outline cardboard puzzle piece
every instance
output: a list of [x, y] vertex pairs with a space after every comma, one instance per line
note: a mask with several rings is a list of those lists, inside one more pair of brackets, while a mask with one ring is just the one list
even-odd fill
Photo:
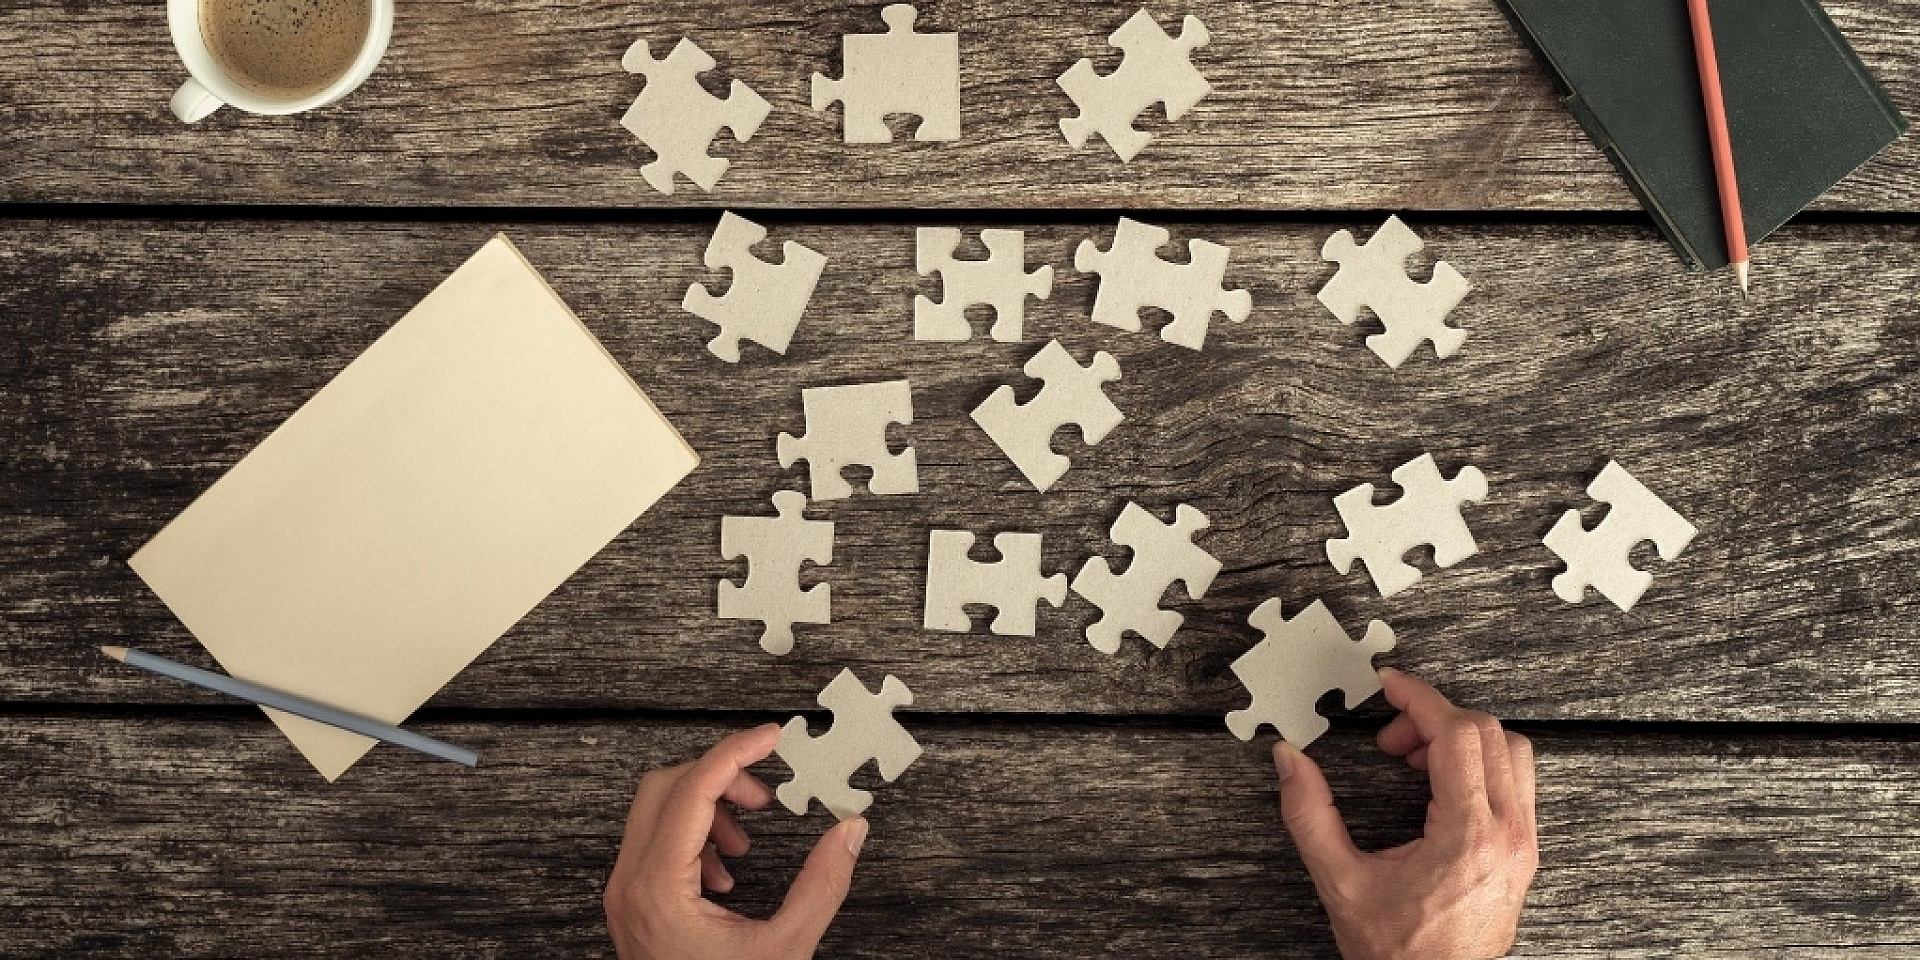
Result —
[[818, 501], [844, 499], [852, 495], [852, 485], [840, 475], [844, 466], [865, 465], [873, 471], [867, 487], [876, 495], [918, 493], [916, 455], [911, 445], [896, 455], [890, 451], [886, 433], [890, 424], [911, 425], [913, 417], [910, 381], [902, 380], [864, 384], [807, 388], [802, 391], [803, 410], [808, 430], [803, 438], [782, 432], [775, 441], [778, 460], [783, 469], [802, 459], [808, 461], [812, 500]]
[[1079, 116], [1060, 119], [1060, 127], [1067, 141], [1076, 149], [1083, 148], [1091, 135], [1097, 133], [1112, 147], [1123, 163], [1132, 160], [1152, 139], [1152, 135], [1132, 127], [1135, 120], [1154, 103], [1163, 103], [1168, 121], [1177, 121], [1211, 90], [1210, 84], [1191, 63], [1191, 51], [1210, 42], [1209, 32], [1197, 17], [1185, 16], [1178, 39], [1169, 37], [1146, 9], [1139, 10], [1108, 37], [1108, 45], [1125, 51], [1121, 66], [1105, 77], [1097, 74], [1090, 59], [1081, 59], [1056, 81], [1079, 109]]
[[763, 620], [762, 648], [773, 655], [785, 655], [793, 648], [793, 623], [825, 624], [830, 622], [830, 585], [822, 582], [802, 591], [797, 584], [802, 563], [825, 565], [832, 563], [834, 523], [803, 518], [807, 499], [796, 491], [778, 491], [772, 495], [777, 517], [723, 517], [721, 524], [721, 553], [725, 560], [748, 559], [748, 576], [743, 586], [724, 579], [718, 585], [718, 617], [726, 619]]
[[719, 333], [708, 343], [709, 352], [727, 363], [738, 363], [742, 339], [754, 341], [783, 356], [827, 262], [825, 256], [796, 242], [786, 241], [782, 246], [783, 262], [773, 263], [759, 259], [751, 250], [768, 236], [766, 229], [731, 212], [724, 213], [704, 253], [704, 264], [709, 271], [728, 270], [732, 277], [724, 296], [713, 297], [704, 283], [692, 283], [683, 299], [683, 309], [720, 327]]
[[1652, 575], [1631, 565], [1629, 555], [1638, 542], [1653, 541], [1662, 560], [1672, 562], [1697, 534], [1697, 528], [1616, 463], [1610, 460], [1586, 490], [1590, 498], [1610, 504], [1608, 512], [1592, 532], [1585, 529], [1577, 509], [1565, 512], [1543, 541], [1568, 567], [1551, 583], [1556, 594], [1567, 603], [1580, 603], [1590, 585], [1623, 611], [1631, 610], [1652, 582]]
[[990, 628], [995, 635], [1035, 636], [1037, 604], [1042, 598], [1057, 608], [1064, 603], [1068, 586], [1065, 574], [1041, 575], [1042, 534], [1001, 532], [993, 540], [1001, 559], [991, 564], [971, 560], [968, 554], [977, 539], [971, 531], [931, 530], [923, 625], [924, 629], [968, 633], [973, 624], [963, 607], [968, 604], [990, 604], [997, 611]]
[[1381, 689], [1380, 679], [1371, 659], [1393, 649], [1397, 641], [1393, 631], [1384, 621], [1371, 621], [1362, 640], [1355, 643], [1319, 599], [1289, 620], [1283, 617], [1279, 599], [1268, 599], [1249, 616], [1249, 623], [1264, 634], [1262, 640], [1233, 662], [1230, 667], [1253, 697], [1250, 707], [1226, 714], [1226, 725], [1239, 740], [1251, 740], [1262, 723], [1272, 725], [1287, 742], [1304, 749], [1328, 729], [1328, 721], [1316, 712], [1316, 703], [1328, 690], [1342, 690], [1346, 708], [1352, 710]]
[[1488, 488], [1484, 474], [1474, 466], [1462, 467], [1451, 480], [1443, 478], [1431, 454], [1425, 454], [1394, 469], [1390, 476], [1403, 493], [1395, 502], [1384, 506], [1374, 505], [1374, 484], [1363, 484], [1333, 498], [1349, 536], [1326, 541], [1326, 556], [1339, 573], [1348, 573], [1355, 558], [1362, 560], [1382, 597], [1389, 597], [1409, 587], [1421, 577], [1420, 570], [1404, 562], [1404, 555], [1417, 545], [1432, 545], [1435, 566], [1448, 568], [1479, 552], [1460, 511], [1463, 502], [1484, 500]]
[[664, 60], [654, 60], [645, 39], [636, 40], [623, 55], [622, 65], [627, 72], [645, 75], [645, 86], [621, 119], [621, 124], [655, 153], [655, 158], [640, 169], [646, 182], [664, 195], [674, 193], [674, 174], [682, 174], [702, 189], [710, 192], [730, 165], [728, 159], [710, 156], [707, 152], [722, 128], [730, 130], [737, 141], [747, 142], [771, 110], [767, 101], [739, 80], [733, 80], [725, 101], [709, 94], [699, 83], [696, 75], [713, 69], [717, 63], [691, 40], [683, 37]]
[[1213, 312], [1219, 312], [1235, 323], [1245, 321], [1251, 310], [1251, 294], [1243, 289], [1225, 290], [1223, 284], [1230, 248], [1202, 240], [1189, 240], [1189, 263], [1174, 263], [1161, 259], [1156, 251], [1172, 239], [1168, 230], [1122, 217], [1119, 221], [1112, 245], [1103, 252], [1092, 239], [1081, 241], [1075, 252], [1075, 269], [1083, 273], [1099, 273], [1100, 280], [1091, 319], [1095, 322], [1133, 332], [1141, 331], [1140, 308], [1151, 306], [1166, 310], [1174, 318], [1160, 330], [1164, 341], [1195, 350], [1202, 349]]
[[876, 760], [880, 775], [888, 782], [894, 781], [921, 755], [922, 748], [893, 715], [893, 709], [913, 703], [910, 690], [892, 675], [885, 676], [879, 694], [870, 694], [851, 670], [843, 669], [818, 696], [818, 703], [835, 714], [831, 729], [820, 737], [809, 736], [805, 717], [795, 716], [784, 726], [775, 751], [795, 773], [792, 779], [776, 787], [776, 796], [791, 813], [804, 816], [811, 799], [817, 798], [836, 818], [842, 820], [861, 814], [873, 800], [871, 792], [850, 788], [848, 779], [870, 760]]
[[998, 342], [1019, 342], [1023, 336], [1025, 298], [1030, 296], [1044, 301], [1050, 297], [1054, 267], [1046, 264], [1029, 273], [1025, 268], [1023, 231], [985, 228], [979, 235], [990, 254], [986, 260], [959, 260], [953, 255], [963, 236], [958, 228], [921, 227], [916, 230], [916, 269], [921, 276], [939, 272], [943, 286], [943, 300], [937, 303], [922, 295], [914, 299], [914, 339], [924, 341], [969, 341], [974, 332], [965, 315], [968, 308], [976, 304], [993, 306], [996, 317], [991, 329], [991, 337]]
[[1367, 337], [1366, 343], [1382, 360], [1395, 370], [1412, 355], [1422, 341], [1431, 341], [1438, 359], [1453, 356], [1469, 334], [1444, 322], [1469, 291], [1471, 286], [1448, 262], [1435, 262], [1430, 281], [1418, 284], [1408, 276], [1406, 259], [1424, 248], [1423, 241], [1396, 216], [1391, 216], [1365, 245], [1357, 245], [1350, 231], [1340, 230], [1325, 241], [1321, 253], [1323, 260], [1338, 262], [1341, 266], [1316, 296], [1342, 324], [1355, 324], [1363, 307], [1370, 310], [1382, 323], [1386, 332]]
[[883, 8], [880, 15], [889, 28], [885, 34], [850, 34], [843, 36], [842, 79], [834, 80], [816, 72], [811, 79], [812, 109], [823, 112], [835, 101], [842, 103], [844, 143], [889, 143], [893, 137], [885, 121], [888, 115], [913, 115], [921, 118], [914, 139], [921, 141], [952, 141], [960, 139], [960, 94], [958, 33], [913, 33], [917, 12], [910, 4], [893, 4]]
[[1100, 443], [1125, 417], [1105, 394], [1101, 384], [1121, 379], [1118, 361], [1107, 352], [1097, 352], [1089, 366], [1081, 367], [1058, 341], [1051, 341], [1024, 365], [1023, 372], [1030, 378], [1044, 380], [1044, 387], [1027, 404], [1017, 404], [1012, 386], [1003, 385], [972, 411], [972, 418], [1007, 455], [1027, 479], [1042, 493], [1051, 487], [1071, 466], [1070, 458], [1052, 451], [1052, 435], [1065, 424], [1076, 424], [1088, 446]]
[[1173, 524], [1165, 524], [1136, 503], [1129, 502], [1110, 530], [1112, 542], [1132, 549], [1131, 559], [1124, 574], [1115, 575], [1105, 557], [1090, 557], [1072, 580], [1071, 589], [1100, 608], [1103, 616], [1086, 628], [1086, 639], [1099, 651], [1110, 655], [1118, 652], [1124, 632], [1134, 631], [1156, 647], [1164, 647], [1185, 620], [1180, 613], [1159, 608], [1159, 603], [1169, 586], [1179, 580], [1192, 600], [1203, 598], [1222, 563], [1192, 542], [1193, 535], [1210, 525], [1202, 511], [1185, 504], [1177, 505]]

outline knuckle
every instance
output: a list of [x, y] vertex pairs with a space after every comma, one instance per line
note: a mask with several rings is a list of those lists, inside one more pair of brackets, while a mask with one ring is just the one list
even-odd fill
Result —
[[1503, 729], [1498, 719], [1487, 713], [1480, 711], [1469, 711], [1468, 716], [1475, 731], [1482, 736], [1490, 738], [1503, 738]]

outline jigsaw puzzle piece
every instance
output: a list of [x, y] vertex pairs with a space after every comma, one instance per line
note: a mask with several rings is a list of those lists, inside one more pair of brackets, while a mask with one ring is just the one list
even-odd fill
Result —
[[1283, 618], [1279, 599], [1268, 599], [1249, 616], [1249, 624], [1262, 632], [1262, 640], [1232, 663], [1231, 668], [1252, 696], [1251, 706], [1226, 714], [1226, 725], [1239, 740], [1251, 740], [1262, 723], [1272, 725], [1287, 742], [1303, 749], [1327, 730], [1330, 723], [1315, 710], [1318, 699], [1329, 690], [1342, 690], [1346, 708], [1352, 710], [1382, 688], [1371, 658], [1394, 648], [1397, 641], [1393, 630], [1382, 621], [1371, 621], [1361, 642], [1355, 643], [1319, 599], [1291, 619]]
[[748, 559], [748, 576], [743, 586], [724, 579], [718, 585], [717, 614], [720, 618], [760, 620], [765, 624], [760, 644], [767, 653], [783, 656], [793, 648], [793, 623], [825, 624], [830, 622], [830, 585], [822, 582], [802, 591], [797, 584], [802, 564], [828, 565], [832, 562], [834, 523], [803, 518], [807, 498], [795, 491], [777, 491], [772, 498], [777, 517], [722, 517], [721, 550], [723, 560]]
[[1586, 490], [1592, 499], [1610, 504], [1609, 510], [1593, 531], [1585, 530], [1578, 510], [1566, 511], [1544, 539], [1544, 544], [1567, 565], [1567, 570], [1557, 575], [1551, 584], [1557, 596], [1569, 603], [1581, 603], [1587, 586], [1594, 588], [1623, 611], [1630, 611], [1654, 580], [1651, 574], [1631, 566], [1630, 552], [1641, 541], [1653, 541], [1662, 560], [1672, 562], [1697, 534], [1697, 528], [1615, 462], [1609, 461]]
[[1108, 44], [1125, 52], [1121, 66], [1109, 75], [1098, 75], [1090, 59], [1081, 59], [1055, 81], [1079, 109], [1079, 116], [1060, 119], [1060, 130], [1074, 148], [1083, 148], [1091, 135], [1100, 134], [1125, 164], [1135, 156], [1154, 138], [1132, 124], [1152, 103], [1163, 103], [1168, 121], [1177, 121], [1212, 89], [1190, 60], [1192, 51], [1210, 42], [1209, 32], [1197, 17], [1185, 16], [1179, 38], [1170, 38], [1146, 10], [1140, 9], [1109, 37]]
[[1425, 247], [1423, 241], [1396, 216], [1391, 216], [1365, 245], [1358, 245], [1348, 230], [1337, 231], [1322, 245], [1322, 259], [1341, 264], [1338, 270], [1316, 296], [1342, 324], [1355, 324], [1362, 309], [1369, 309], [1381, 321], [1385, 332], [1367, 337], [1366, 345], [1395, 370], [1424, 342], [1431, 341], [1437, 358], [1447, 358], [1456, 353], [1468, 335], [1466, 330], [1447, 325], [1446, 320], [1472, 287], [1448, 262], [1436, 262], [1429, 282], [1417, 283], [1407, 273], [1407, 259]]
[[776, 438], [776, 452], [781, 467], [789, 467], [797, 460], [807, 460], [813, 501], [843, 499], [852, 495], [852, 485], [840, 475], [844, 466], [865, 465], [873, 471], [867, 488], [876, 495], [918, 493], [916, 454], [910, 445], [899, 454], [891, 453], [886, 436], [891, 424], [911, 425], [913, 416], [910, 381], [900, 380], [865, 384], [806, 388], [801, 392], [808, 433], [798, 438], [783, 432]]
[[1202, 599], [1222, 564], [1192, 541], [1193, 536], [1210, 525], [1207, 517], [1199, 510], [1183, 503], [1176, 507], [1174, 523], [1165, 524], [1137, 503], [1129, 502], [1110, 530], [1112, 542], [1131, 549], [1131, 558], [1125, 573], [1115, 575], [1105, 557], [1090, 557], [1074, 577], [1070, 589], [1099, 607], [1103, 615], [1086, 629], [1086, 638], [1095, 649], [1110, 655], [1118, 652], [1124, 634], [1130, 630], [1162, 649], [1185, 621], [1181, 613], [1160, 609], [1159, 602], [1173, 582], [1181, 582], [1190, 599]]
[[1474, 466], [1463, 467], [1453, 479], [1444, 479], [1430, 453], [1403, 464], [1390, 474], [1403, 493], [1395, 502], [1384, 506], [1374, 505], [1375, 487], [1368, 482], [1334, 497], [1335, 506], [1350, 535], [1326, 541], [1326, 554], [1337, 571], [1345, 575], [1356, 558], [1363, 561], [1382, 598], [1391, 596], [1413, 585], [1422, 575], [1418, 569], [1404, 562], [1404, 555], [1415, 546], [1431, 545], [1436, 566], [1446, 569], [1479, 552], [1460, 511], [1463, 502], [1484, 500], [1488, 489], [1484, 474]]
[[1110, 248], [1102, 252], [1092, 239], [1082, 241], [1075, 250], [1075, 270], [1100, 275], [1100, 281], [1091, 318], [1094, 322], [1132, 332], [1143, 329], [1139, 314], [1142, 307], [1158, 307], [1173, 317], [1161, 330], [1162, 340], [1197, 351], [1203, 347], [1213, 313], [1219, 312], [1235, 323], [1244, 321], [1251, 312], [1251, 294], [1243, 289], [1226, 290], [1223, 283], [1230, 254], [1229, 248], [1203, 240], [1189, 240], [1189, 263], [1177, 264], [1162, 260], [1157, 251], [1172, 239], [1168, 230], [1121, 217]]
[[622, 118], [621, 124], [656, 154], [640, 171], [647, 183], [663, 194], [673, 194], [677, 172], [705, 190], [712, 190], [731, 162], [707, 154], [720, 129], [728, 129], [737, 141], [747, 142], [771, 110], [768, 102], [738, 79], [732, 81], [727, 100], [714, 97], [698, 84], [697, 75], [714, 68], [717, 63], [691, 40], [683, 37], [663, 61], [654, 59], [644, 38], [634, 42], [623, 56], [622, 65], [629, 73], [644, 74], [647, 83]]
[[923, 276], [939, 272], [943, 287], [943, 300], [937, 303], [921, 295], [914, 299], [914, 336], [915, 340], [957, 342], [970, 340], [974, 332], [965, 315], [968, 308], [976, 304], [993, 306], [995, 316], [990, 335], [998, 342], [1019, 342], [1023, 336], [1025, 298], [1049, 299], [1053, 278], [1053, 267], [1046, 264], [1031, 272], [1025, 270], [1023, 231], [985, 228], [979, 235], [990, 254], [986, 260], [958, 260], [953, 255], [963, 236], [958, 228], [920, 228], [916, 230], [916, 270]]
[[1119, 362], [1106, 352], [1098, 352], [1087, 367], [1081, 367], [1058, 341], [1051, 341], [1024, 365], [1023, 372], [1030, 378], [1044, 380], [1044, 387], [1026, 404], [1017, 404], [1013, 387], [1002, 385], [970, 414], [974, 420], [1003, 451], [1029, 481], [1042, 493], [1051, 487], [1070, 467], [1070, 458], [1052, 451], [1052, 435], [1065, 424], [1076, 424], [1088, 446], [1100, 443], [1125, 417], [1105, 394], [1101, 384], [1121, 379]]
[[857, 816], [871, 804], [872, 793], [851, 788], [847, 782], [868, 760], [876, 761], [881, 778], [890, 783], [898, 778], [921, 754], [922, 748], [897, 720], [892, 711], [912, 703], [912, 694], [902, 682], [890, 675], [885, 677], [879, 694], [869, 693], [852, 671], [843, 669], [818, 696], [818, 703], [835, 714], [831, 728], [820, 737], [809, 736], [805, 717], [795, 716], [784, 726], [775, 751], [793, 771], [793, 779], [776, 787], [776, 796], [791, 813], [804, 816], [811, 799], [817, 799], [839, 820]]
[[968, 557], [976, 538], [972, 532], [955, 530], [932, 530], [930, 535], [923, 628], [933, 630], [968, 633], [973, 625], [964, 608], [967, 604], [991, 604], [997, 613], [989, 628], [996, 635], [1035, 636], [1037, 603], [1044, 599], [1056, 608], [1064, 604], [1068, 583], [1065, 574], [1041, 575], [1042, 534], [1001, 532], [993, 540], [1001, 559], [994, 563], [980, 563]]
[[888, 143], [893, 138], [885, 120], [888, 115], [913, 115], [921, 118], [914, 137], [920, 141], [951, 141], [960, 139], [960, 98], [958, 33], [913, 33], [917, 12], [910, 4], [891, 4], [880, 13], [889, 30], [883, 34], [850, 34], [843, 36], [843, 78], [836, 80], [815, 72], [811, 79], [812, 109], [822, 112], [837, 101], [843, 109], [843, 138], [846, 143]]
[[762, 261], [751, 250], [768, 236], [766, 229], [731, 212], [724, 213], [704, 253], [704, 263], [709, 271], [727, 270], [732, 276], [725, 296], [714, 297], [703, 282], [691, 284], [683, 299], [682, 309], [721, 328], [708, 345], [709, 352], [724, 362], [738, 363], [742, 339], [755, 341], [778, 354], [784, 355], [826, 263], [826, 256], [791, 240], [782, 244], [783, 262]]

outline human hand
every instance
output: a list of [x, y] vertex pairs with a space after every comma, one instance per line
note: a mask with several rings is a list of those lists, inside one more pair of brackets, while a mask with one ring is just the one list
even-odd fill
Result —
[[869, 824], [857, 817], [833, 826], [817, 842], [777, 912], [766, 921], [751, 920], [703, 897], [702, 889], [725, 893], [735, 884], [720, 858], [745, 855], [750, 840], [723, 801], [753, 811], [771, 804], [772, 791], [744, 768], [768, 756], [779, 740], [780, 726], [769, 724], [726, 737], [695, 762], [651, 771], [641, 779], [626, 825], [622, 845], [603, 897], [610, 931], [621, 960], [802, 960], [810, 958], [844, 899]]
[[1457, 708], [1426, 682], [1387, 667], [1379, 671], [1387, 700], [1402, 711], [1377, 736], [1381, 750], [1430, 775], [1432, 793], [1423, 837], [1400, 847], [1365, 853], [1354, 847], [1320, 768], [1302, 752], [1283, 741], [1275, 746], [1282, 817], [1317, 888], [1342, 956], [1350, 960], [1475, 960], [1505, 955], [1514, 940], [1525, 895], [1538, 866], [1533, 750], [1526, 737], [1503, 730], [1498, 721], [1485, 713]]

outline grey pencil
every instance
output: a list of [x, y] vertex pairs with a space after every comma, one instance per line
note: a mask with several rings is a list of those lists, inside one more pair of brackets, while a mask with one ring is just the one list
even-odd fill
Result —
[[405, 747], [471, 767], [477, 764], [478, 754], [401, 728], [230, 676], [204, 670], [124, 646], [102, 646], [100, 650], [113, 659], [185, 682], [393, 744]]

